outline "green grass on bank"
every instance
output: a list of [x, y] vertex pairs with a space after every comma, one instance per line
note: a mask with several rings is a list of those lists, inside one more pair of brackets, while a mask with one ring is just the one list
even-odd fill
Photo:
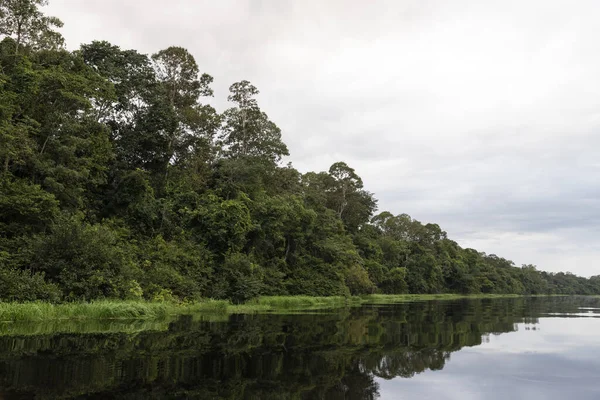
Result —
[[318, 308], [336, 308], [354, 305], [359, 305], [362, 303], [362, 299], [356, 296], [350, 297], [335, 296], [327, 297], [297, 296], [270, 296], [266, 297], [261, 297], [255, 300], [241, 306], [242, 310], [246, 306], [256, 305], [258, 306], [265, 307], [271, 310], [307, 309]]
[[0, 321], [33, 321], [56, 320], [62, 319], [69, 320], [73, 320], [92, 319], [96, 320], [107, 319], [142, 319], [146, 320], [159, 319], [166, 317], [171, 312], [174, 305], [167, 303], [157, 303], [122, 301], [99, 301], [87, 303], [79, 303], [53, 304], [40, 302], [24, 303], [0, 303]]
[[40, 302], [26, 303], [0, 303], [0, 322], [38, 321], [81, 320], [161, 320], [173, 315], [196, 314], [218, 315], [242, 313], [290, 312], [304, 310], [345, 308], [359, 306], [365, 304], [389, 304], [414, 301], [441, 300], [447, 300], [463, 298], [482, 298], [521, 297], [517, 295], [473, 295], [469, 296], [449, 294], [436, 294], [434, 295], [377, 295], [344, 297], [279, 296], [261, 297], [244, 304], [235, 305], [223, 300], [209, 300], [193, 303], [184, 303], [108, 300], [80, 303], [53, 304]]

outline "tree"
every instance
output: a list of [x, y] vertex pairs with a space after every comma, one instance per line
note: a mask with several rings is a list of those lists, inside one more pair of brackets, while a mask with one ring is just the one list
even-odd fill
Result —
[[153, 55], [152, 57], [158, 79], [163, 83], [168, 98], [173, 107], [180, 111], [182, 111], [189, 107], [194, 106], [200, 97], [212, 96], [213, 92], [210, 86], [213, 80], [211, 76], [207, 74], [200, 75], [198, 66], [193, 56], [185, 49], [181, 47], [169, 47]]
[[133, 50], [123, 50], [106, 42], [92, 42], [91, 44], [81, 46], [80, 53], [85, 63], [110, 83], [113, 96], [107, 96], [94, 104], [97, 121], [107, 125], [110, 130], [110, 137], [116, 157], [116, 163], [112, 165], [113, 185], [117, 184], [123, 174], [127, 174], [130, 170], [141, 169], [150, 173], [152, 182], [157, 186], [163, 180], [170, 157], [168, 151], [169, 138], [167, 132], [173, 132], [177, 127], [177, 117], [166, 98], [165, 92], [157, 79], [152, 62], [148, 57]]
[[9, 174], [16, 166], [22, 167], [35, 152], [34, 133], [38, 125], [29, 118], [19, 118], [27, 104], [31, 99], [31, 93], [36, 91], [37, 80], [31, 68], [31, 64], [22, 59], [16, 60], [11, 56], [14, 43], [11, 39], [6, 39], [0, 43], [0, 67], [4, 73], [0, 73], [0, 148], [1, 174]]
[[19, 54], [23, 46], [27, 46], [33, 50], [46, 49], [56, 49], [61, 48], [64, 44], [64, 40], [61, 34], [53, 29], [60, 28], [64, 25], [61, 20], [55, 17], [45, 16], [38, 8], [48, 4], [48, 0], [0, 0], [0, 35], [12, 37], [16, 41], [15, 54]]
[[350, 167], [344, 162], [337, 162], [332, 165], [329, 170], [329, 186], [327, 189], [327, 206], [337, 212], [338, 217], [344, 221], [345, 225], [351, 232], [355, 232], [364, 224], [368, 222], [376, 208], [376, 201], [371, 193], [363, 190], [363, 183], [361, 178], [356, 174], [354, 169]]
[[0, 180], [0, 233], [0, 237], [5, 236], [9, 238], [17, 236], [29, 235], [45, 231], [52, 223], [59, 213], [58, 202], [53, 195], [45, 191], [38, 185], [34, 185], [22, 179], [12, 179], [5, 177]]
[[59, 285], [63, 290], [69, 300], [87, 300], [101, 298], [125, 298], [133, 276], [130, 248], [109, 225], [97, 224], [93, 225], [83, 222], [78, 215], [66, 218], [60, 218], [47, 234], [38, 236], [33, 239], [30, 251], [32, 255], [30, 262], [33, 272], [44, 272], [49, 281]]
[[83, 44], [78, 52], [81, 56], [86, 65], [90, 66], [95, 72], [110, 83], [109, 94], [94, 104], [97, 120], [110, 126], [113, 140], [119, 138], [119, 126], [132, 122], [136, 113], [149, 106], [151, 99], [155, 96], [157, 84], [154, 70], [150, 60], [147, 56], [134, 50], [122, 50], [118, 47], [105, 41], [95, 41], [89, 44]]
[[[171, 130], [166, 129], [164, 133], [167, 144], [165, 160], [168, 164], [190, 168], [195, 172], [199, 172], [202, 164], [211, 161], [213, 156], [212, 141], [220, 122], [220, 118], [211, 106], [199, 103], [200, 97], [209, 97], [214, 94], [210, 86], [214, 78], [205, 73], [200, 75], [199, 68], [193, 56], [185, 49], [181, 47], [170, 47], [157, 53], [152, 56], [157, 77], [162, 87], [173, 113], [176, 117], [176, 121]], [[166, 174], [170, 165], [165, 165]]]
[[35, 84], [31, 86], [35, 99], [29, 102], [21, 114], [21, 125], [35, 120], [34, 128], [30, 134], [35, 144], [34, 152], [20, 172], [29, 174], [48, 191], [55, 194], [60, 201], [63, 208], [79, 209], [99, 185], [105, 184], [107, 166], [114, 157], [109, 142], [109, 132], [105, 126], [95, 121], [92, 105], [92, 99], [101, 99], [108, 89], [107, 83], [86, 65], [78, 55], [63, 50], [38, 52], [30, 56], [35, 66], [32, 70]]
[[228, 100], [237, 106], [224, 111], [224, 125], [221, 138], [225, 147], [225, 154], [230, 158], [249, 157], [259, 158], [272, 163], [279, 162], [283, 156], [289, 155], [287, 147], [281, 140], [281, 131], [259, 107], [255, 97], [259, 93], [258, 89], [246, 80], [231, 85]]
[[350, 193], [359, 190], [363, 188], [363, 183], [361, 178], [356, 174], [354, 169], [350, 168], [345, 162], [337, 162], [332, 165], [329, 170], [329, 175], [333, 178], [331, 191], [333, 196], [330, 196], [330, 203], [340, 219], [341, 218], [348, 204], [348, 197]]

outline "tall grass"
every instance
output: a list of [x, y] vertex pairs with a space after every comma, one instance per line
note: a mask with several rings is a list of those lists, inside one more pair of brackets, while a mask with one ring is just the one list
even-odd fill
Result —
[[176, 306], [168, 303], [154, 303], [144, 302], [107, 300], [87, 303], [76, 303], [54, 304], [38, 302], [24, 303], [0, 303], [0, 321], [33, 321], [56, 320], [111, 319], [142, 319], [147, 320], [164, 318], [171, 313]]
[[296, 309], [324, 307], [342, 307], [347, 305], [358, 304], [362, 303], [360, 297], [344, 297], [340, 296], [322, 297], [300, 296], [270, 296], [268, 297], [261, 297], [255, 300], [254, 303], [272, 310], [275, 309]]

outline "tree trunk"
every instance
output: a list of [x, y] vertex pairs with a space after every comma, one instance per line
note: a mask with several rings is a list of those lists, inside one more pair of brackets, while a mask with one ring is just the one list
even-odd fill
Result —
[[44, 152], [47, 144], [51, 135], [48, 135], [44, 142], [44, 143], [40, 152], [40, 154], [41, 156]]
[[288, 257], [290, 252], [291, 244], [291, 240], [287, 239], [286, 241], [286, 245], [285, 258], [284, 258], [287, 264], [288, 261]]
[[338, 212], [338, 217], [341, 219], [343, 212], [345, 209], [347, 203], [346, 200], [346, 187], [344, 184], [342, 187], [342, 197], [340, 205]]
[[248, 142], [246, 126], [246, 113], [245, 109], [242, 109], [242, 144], [243, 142], [242, 149], [242, 155], [244, 156], [248, 156], [247, 152]]
[[22, 39], [22, 28], [23, 22], [22, 20], [18, 22], [17, 29], [17, 34], [15, 50], [15, 55], [18, 55], [21, 41]]

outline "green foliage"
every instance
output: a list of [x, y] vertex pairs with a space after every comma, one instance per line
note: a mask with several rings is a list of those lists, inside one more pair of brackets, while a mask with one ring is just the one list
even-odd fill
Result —
[[196, 209], [186, 211], [189, 229], [199, 242], [204, 242], [216, 254], [221, 256], [231, 251], [235, 252], [241, 250], [244, 246], [246, 239], [246, 235], [250, 231], [252, 222], [250, 218], [250, 213], [247, 205], [248, 199], [246, 198], [226, 200], [210, 193], [199, 199]]
[[159, 236], [139, 246], [141, 271], [140, 284], [147, 299], [154, 300], [168, 300], [174, 298], [189, 300], [200, 299], [208, 294], [208, 287], [211, 281], [212, 271], [212, 260], [211, 253], [202, 246], [194, 243], [183, 237], [168, 242]]
[[130, 288], [128, 284], [132, 277], [132, 261], [129, 248], [115, 232], [111, 227], [101, 224], [93, 225], [83, 222], [77, 217], [70, 218], [62, 218], [54, 225], [49, 233], [37, 236], [32, 239], [30, 251], [31, 255], [30, 265], [34, 271], [44, 272], [48, 280], [59, 285], [68, 300], [87, 300], [101, 298], [126, 298]]
[[356, 297], [326, 296], [328, 297], [302, 296], [269, 296], [256, 299], [255, 304], [263, 306], [269, 307], [269, 310], [279, 311], [290, 310], [305, 310], [319, 308], [331, 308], [344, 307], [350, 305], [360, 305], [364, 301], [360, 298]]
[[340, 160], [325, 171], [301, 173], [290, 164], [283, 166], [281, 160], [289, 153], [279, 128], [258, 105], [259, 90], [245, 79], [232, 85], [228, 99], [233, 106], [220, 114], [203, 100], [213, 95], [212, 76], [202, 73], [191, 52], [175, 45], [150, 56], [97, 40], [73, 52], [62, 49], [62, 37], [54, 30], [63, 23], [40, 12], [46, 0], [0, 0], [0, 157], [0, 210], [1, 298], [17, 300], [86, 300], [110, 298], [165, 301], [193, 301], [207, 296], [239, 303], [263, 295], [345, 296], [370, 293], [600, 294], [600, 278], [584, 279], [568, 273], [549, 274], [529, 265], [519, 268], [502, 258], [459, 247], [437, 224], [425, 224], [405, 214], [383, 212], [373, 216], [378, 204], [355, 169]]
[[258, 296], [261, 292], [263, 284], [263, 269], [258, 265], [249, 257], [244, 254], [238, 253], [230, 253], [226, 255], [222, 266], [216, 270], [216, 282], [213, 288], [212, 297], [229, 299], [237, 304], [241, 303]]
[[330, 265], [315, 257], [303, 256], [299, 261], [294, 270], [289, 273], [289, 277], [286, 282], [287, 292], [293, 295], [302, 295], [309, 294], [315, 296], [349, 296], [350, 292], [346, 285], [343, 273]]
[[34, 50], [59, 48], [63, 45], [64, 40], [60, 34], [53, 29], [60, 28], [64, 25], [58, 18], [45, 16], [38, 7], [47, 5], [48, 0], [0, 0], [0, 35], [5, 35], [14, 38], [17, 44], [15, 52], [18, 52], [21, 47], [26, 47]]
[[408, 292], [408, 285], [406, 281], [406, 277], [407, 273], [405, 268], [394, 268], [388, 271], [380, 285], [383, 293], [390, 294], [399, 294]]
[[0, 236], [4, 236], [11, 237], [41, 232], [47, 229], [59, 213], [58, 202], [53, 195], [45, 191], [38, 185], [34, 185], [23, 179], [14, 180], [7, 177], [0, 178]]
[[283, 156], [289, 155], [287, 147], [281, 139], [281, 131], [259, 107], [254, 96], [259, 94], [258, 89], [246, 80], [231, 85], [228, 100], [237, 106], [224, 111], [225, 128], [221, 136], [226, 153], [232, 158], [243, 157], [251, 157], [273, 162], [279, 162]]
[[346, 273], [345, 283], [349, 290], [351, 295], [369, 294], [374, 292], [376, 288], [374, 284], [370, 280], [368, 272], [360, 265], [352, 265]]
[[19, 270], [6, 267], [0, 263], [0, 301], [20, 302], [37, 300], [41, 300], [51, 302], [56, 302], [60, 300], [62, 293], [58, 286], [51, 283], [46, 282], [42, 273], [33, 273], [28, 270]]
[[336, 162], [329, 168], [329, 177], [325, 180], [327, 196], [327, 206], [335, 211], [350, 232], [355, 232], [364, 224], [369, 221], [370, 217], [376, 209], [376, 201], [371, 194], [363, 190], [363, 183], [361, 178], [356, 174], [355, 170], [343, 162]]

